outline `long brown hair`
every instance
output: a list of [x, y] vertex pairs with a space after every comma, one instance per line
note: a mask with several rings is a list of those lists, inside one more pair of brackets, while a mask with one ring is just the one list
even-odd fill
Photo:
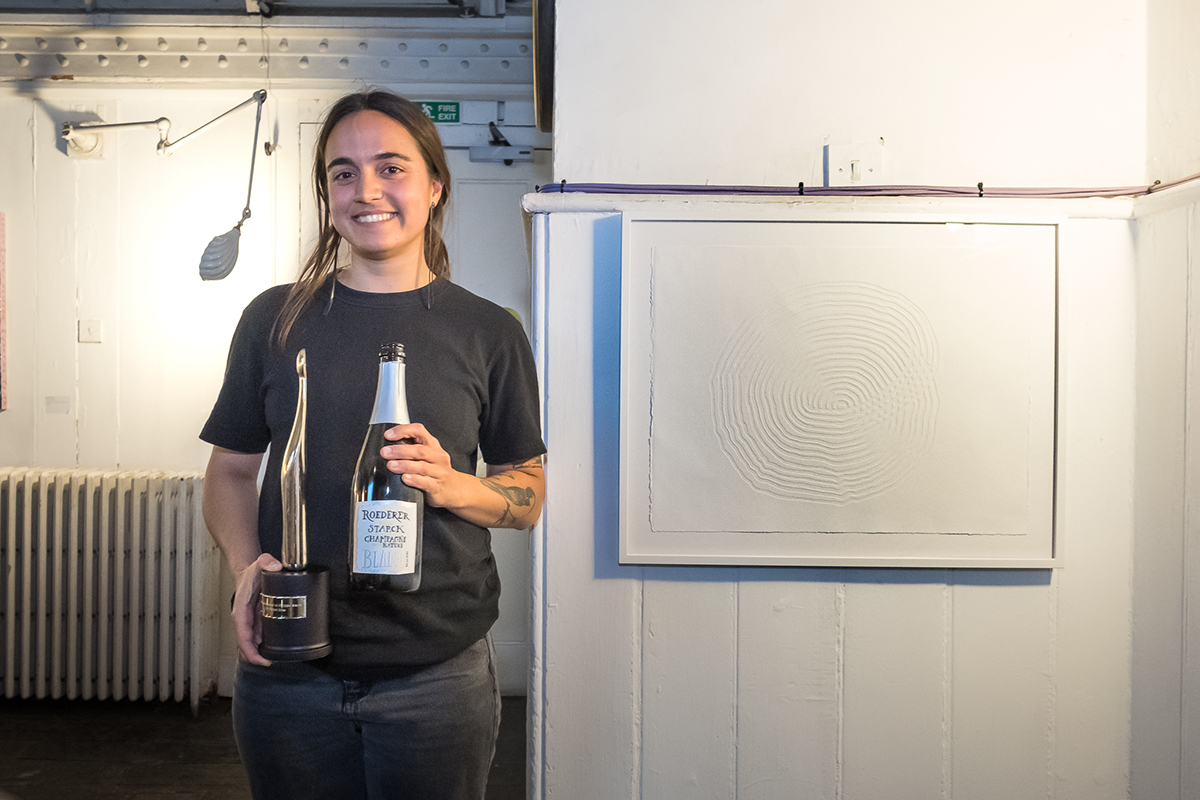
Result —
[[327, 142], [337, 124], [354, 113], [370, 110], [382, 113], [400, 123], [414, 139], [423, 157], [431, 179], [442, 184], [441, 193], [425, 227], [423, 241], [426, 264], [436, 277], [449, 277], [450, 263], [442, 232], [445, 210], [450, 194], [450, 173], [440, 137], [432, 120], [415, 104], [391, 92], [376, 90], [345, 95], [331, 107], [323, 122], [316, 145], [313, 168], [313, 179], [318, 215], [318, 236], [316, 245], [293, 285], [274, 325], [273, 336], [282, 349], [297, 320], [313, 301], [318, 290], [337, 269], [337, 256], [342, 238], [332, 224], [329, 203], [329, 191], [325, 160]]

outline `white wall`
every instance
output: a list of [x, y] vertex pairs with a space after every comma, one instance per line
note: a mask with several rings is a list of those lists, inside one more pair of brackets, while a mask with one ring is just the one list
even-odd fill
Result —
[[837, 3], [800, 3], [772, 0], [735, 3], [616, 0], [602, 4], [570, 0], [557, 4], [555, 178], [573, 181], [756, 184], [820, 183], [822, 145], [885, 140], [885, 183], [1015, 186], [1133, 185], [1145, 182], [1146, 0], [1024, 0], [995, 4], [931, 0], [914, 3], [859, 0]]
[[1147, 81], [1148, 113], [1148, 167], [1150, 180], [1172, 181], [1200, 172], [1200, 48], [1195, 47], [1200, 32], [1200, 5], [1188, 0], [1148, 0], [1147, 29], [1148, 55]]
[[[984, 571], [622, 567], [617, 565], [616, 457], [619, 365], [620, 217], [610, 213], [550, 213], [543, 229], [547, 255], [545, 335], [548, 442], [553, 464], [540, 554], [544, 613], [534, 718], [540, 749], [535, 797], [887, 798], [974, 797], [1122, 798], [1128, 796], [1130, 580], [1133, 531], [1133, 236], [1128, 220], [1077, 219], [1063, 225], [1060, 254], [1065, 345], [1060, 384], [1062, 535], [1066, 542], [1066, 569], [1023, 572]], [[851, 222], [857, 213], [904, 212], [904, 202], [867, 208], [810, 201], [805, 211]], [[704, 203], [693, 200], [673, 213], [688, 214]]]
[[[203, 283], [197, 275], [199, 258], [210, 238], [230, 230], [239, 219], [245, 202], [255, 113], [250, 108], [166, 159], [155, 154], [157, 135], [152, 129], [106, 134], [104, 160], [73, 160], [60, 151], [57, 133], [66, 112], [78, 106], [101, 109], [106, 120], [172, 119], [179, 136], [250, 96], [250, 89], [189, 90], [173, 93], [118, 88], [54, 87], [0, 93], [0, 135], [8, 146], [0, 165], [0, 207], [8, 219], [9, 410], [0, 416], [0, 449], [7, 464], [52, 467], [200, 470], [209, 449], [195, 438], [215, 398], [232, 329], [245, 302], [274, 281], [276, 215], [272, 190], [281, 158], [259, 159], [251, 219], [243, 229], [238, 266], [226, 281]], [[101, 320], [104, 340], [98, 344], [77, 342], [76, 320]], [[53, 404], [56, 397], [68, 398], [69, 407]]]
[[[1052, 573], [648, 568], [617, 567], [611, 473], [615, 440], [614, 284], [619, 274], [619, 217], [600, 212], [551, 214], [542, 229], [547, 257], [546, 368], [550, 490], [545, 522], [539, 705], [534, 707], [536, 797], [591, 797], [1124, 798], [1130, 794], [1131, 625], [1134, 530], [1135, 254], [1132, 222], [1081, 218], [1065, 224], [1062, 245], [1064, 357], [1060, 401], [1068, 440], [1060, 456], [1068, 566]], [[729, 4], [619, 0], [601, 7], [581, 2], [558, 3], [555, 178], [573, 181], [788, 184], [820, 181], [822, 144], [885, 140], [885, 183], [1054, 186], [1132, 185], [1146, 181], [1146, 6], [1113, 0], [1007, 4], [990, 9], [958, 3]]]

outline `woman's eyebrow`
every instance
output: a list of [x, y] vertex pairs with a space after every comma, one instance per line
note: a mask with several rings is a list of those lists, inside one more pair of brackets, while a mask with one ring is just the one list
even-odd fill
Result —
[[[403, 154], [392, 152], [381, 152], [373, 157], [372, 161], [389, 160], [399, 160], [410, 162], [413, 160], [408, 156]], [[352, 160], [346, 157], [340, 157], [334, 159], [327, 164], [327, 171], [339, 166], [356, 166]]]

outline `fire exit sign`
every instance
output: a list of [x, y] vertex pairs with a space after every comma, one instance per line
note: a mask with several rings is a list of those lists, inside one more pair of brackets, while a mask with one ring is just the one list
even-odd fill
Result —
[[418, 101], [417, 104], [425, 114], [431, 118], [435, 123], [460, 123], [460, 102], [454, 102]]

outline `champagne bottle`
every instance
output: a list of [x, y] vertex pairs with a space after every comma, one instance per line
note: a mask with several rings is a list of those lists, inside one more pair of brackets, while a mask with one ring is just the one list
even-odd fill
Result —
[[[405, 484], [400, 475], [390, 471], [380, 453], [380, 448], [394, 443], [385, 439], [384, 432], [395, 425], [409, 423], [406, 399], [404, 351], [402, 344], [392, 343], [382, 345], [376, 397], [366, 436], [358, 460], [352, 482], [353, 517], [350, 529], [349, 554], [350, 589], [355, 590], [389, 590], [403, 592], [415, 591], [420, 585], [424, 492]], [[412, 443], [411, 438], [399, 443]]]

